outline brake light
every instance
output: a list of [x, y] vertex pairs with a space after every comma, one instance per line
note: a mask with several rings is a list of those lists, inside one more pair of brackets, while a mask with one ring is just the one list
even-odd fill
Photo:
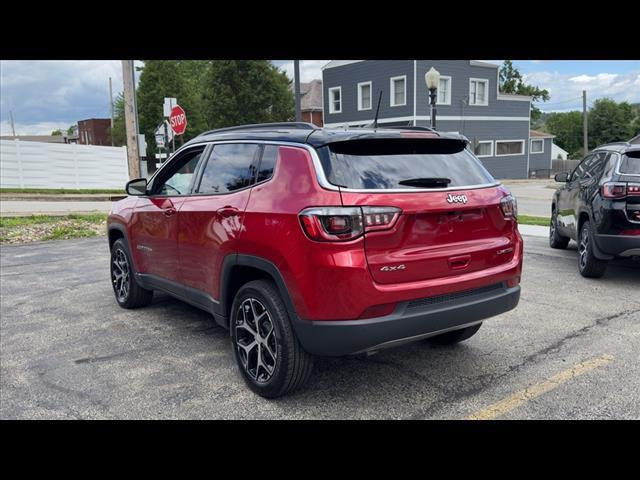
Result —
[[312, 240], [321, 241], [345, 241], [352, 240], [360, 236], [366, 231], [377, 231], [391, 228], [401, 213], [400, 209], [393, 207], [311, 207], [300, 212], [300, 218], [303, 229]]
[[601, 193], [604, 198], [616, 199], [623, 198], [627, 195], [627, 184], [619, 182], [609, 182], [602, 185], [601, 189]]
[[517, 219], [517, 203], [516, 198], [509, 194], [502, 198], [500, 202], [500, 206], [504, 216], [508, 218], [512, 218]]

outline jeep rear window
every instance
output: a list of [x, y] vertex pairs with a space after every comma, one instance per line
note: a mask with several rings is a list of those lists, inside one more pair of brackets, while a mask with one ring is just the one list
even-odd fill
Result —
[[470, 186], [493, 183], [494, 179], [475, 156], [465, 147], [465, 143], [458, 140], [438, 139], [419, 140], [395, 139], [378, 139], [337, 142], [319, 150], [319, 154], [325, 174], [330, 183], [342, 187], [356, 189], [402, 189], [411, 190], [417, 187], [399, 183], [414, 179], [449, 179], [448, 187]]
[[640, 174], [640, 151], [634, 151], [630, 152], [627, 152], [622, 158], [620, 165], [620, 173], [627, 174]]

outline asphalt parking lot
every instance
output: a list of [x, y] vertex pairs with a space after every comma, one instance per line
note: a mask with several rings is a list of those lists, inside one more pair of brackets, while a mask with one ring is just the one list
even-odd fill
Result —
[[437, 347], [420, 342], [364, 358], [320, 359], [307, 389], [279, 400], [265, 400], [248, 391], [237, 373], [226, 332], [205, 313], [164, 295], [157, 295], [152, 306], [131, 312], [117, 307], [109, 282], [107, 244], [105, 238], [51, 242], [1, 247], [0, 394], [0, 419], [137, 418], [204, 419], [447, 419], [481, 418], [520, 419], [640, 419], [640, 268], [636, 262], [614, 261], [603, 280], [587, 280], [578, 275], [575, 243], [566, 251], [549, 250], [546, 239], [526, 236], [522, 298], [518, 309], [487, 321], [477, 335], [457, 347]]

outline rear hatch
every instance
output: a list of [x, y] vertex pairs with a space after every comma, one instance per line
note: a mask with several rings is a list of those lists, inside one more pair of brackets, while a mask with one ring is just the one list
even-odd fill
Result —
[[[334, 143], [320, 149], [321, 164], [330, 183], [340, 186], [343, 205], [364, 207], [365, 225], [383, 225], [365, 231], [365, 250], [370, 271], [376, 283], [389, 284], [444, 278], [494, 267], [508, 262], [514, 257], [514, 218], [505, 217], [504, 204], [509, 203], [515, 211], [515, 203], [505, 189], [499, 185], [470, 151], [465, 148], [466, 142], [460, 139], [404, 138], [405, 139], [362, 140]], [[385, 210], [370, 207], [392, 207], [385, 217]], [[393, 207], [401, 210], [400, 215], [394, 215]], [[367, 212], [371, 212], [371, 218], [367, 218]]]

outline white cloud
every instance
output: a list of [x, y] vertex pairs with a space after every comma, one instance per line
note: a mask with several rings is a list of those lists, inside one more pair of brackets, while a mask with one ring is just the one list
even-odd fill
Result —
[[[59, 121], [60, 122], [53, 121], [49, 122], [40, 122], [31, 124], [15, 123], [15, 129], [16, 135], [50, 135], [52, 131], [59, 129], [65, 131], [69, 126], [69, 122]], [[9, 135], [13, 135], [10, 123], [9, 121], [2, 121], [0, 124], [0, 135], [4, 136]]]
[[[322, 79], [322, 67], [326, 65], [330, 60], [300, 60], [300, 76], [302, 82], [308, 82], [315, 79]], [[285, 72], [289, 78], [293, 80], [294, 74], [293, 60], [278, 67]]]
[[551, 97], [549, 102], [540, 102], [536, 104], [542, 111], [559, 111], [582, 110], [582, 91], [586, 89], [589, 106], [598, 98], [608, 97], [618, 102], [626, 101], [632, 103], [640, 102], [640, 71], [634, 71], [624, 74], [607, 73], [605, 72], [594, 75], [581, 75], [561, 74], [557, 72], [541, 71], [524, 75], [525, 82], [548, 90]]
[[[62, 61], [58, 60], [36, 61], [4, 61], [0, 61], [0, 121], [3, 134], [6, 134], [10, 110], [13, 114], [17, 132], [19, 124], [26, 132], [34, 134], [50, 133], [53, 125], [66, 128], [84, 118], [99, 117], [106, 118], [110, 115], [108, 81], [111, 76], [114, 99], [122, 89], [122, 65], [120, 60], [98, 61]], [[137, 66], [142, 65], [141, 61], [135, 61]], [[136, 81], [140, 73], [136, 72]]]

